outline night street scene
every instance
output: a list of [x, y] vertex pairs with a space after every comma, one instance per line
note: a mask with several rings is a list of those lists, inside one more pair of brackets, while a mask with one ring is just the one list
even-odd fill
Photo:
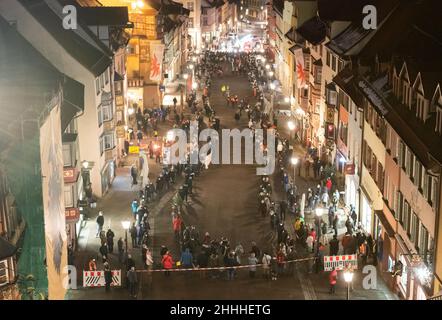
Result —
[[[442, 1], [433, 0], [0, 0], [0, 300], [93, 300], [143, 300], [153, 313], [155, 301], [166, 300], [169, 305], [158, 316], [226, 317], [274, 314], [273, 300], [339, 300], [350, 305], [362, 300], [442, 300]], [[208, 299], [212, 306], [196, 307]]]

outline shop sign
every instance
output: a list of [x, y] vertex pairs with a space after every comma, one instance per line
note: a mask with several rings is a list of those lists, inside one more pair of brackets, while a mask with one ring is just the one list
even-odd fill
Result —
[[122, 138], [124, 139], [126, 135], [125, 136], [125, 131], [124, 126], [120, 126], [116, 127], [116, 132], [117, 138]]
[[326, 122], [333, 123], [334, 123], [334, 119], [335, 109], [333, 108], [328, 107], [327, 110], [327, 115]]
[[65, 214], [66, 222], [71, 223], [77, 222], [78, 221], [80, 217], [80, 213], [78, 208], [66, 208], [65, 210]]
[[348, 175], [354, 175], [355, 173], [355, 164], [345, 164], [344, 169], [345, 174]]
[[129, 153], [136, 154], [138, 154], [140, 150], [140, 147], [138, 146], [129, 146]]
[[63, 172], [64, 182], [67, 183], [74, 183], [77, 181], [78, 175], [79, 174], [76, 167], [70, 167], [68, 168], [64, 168]]

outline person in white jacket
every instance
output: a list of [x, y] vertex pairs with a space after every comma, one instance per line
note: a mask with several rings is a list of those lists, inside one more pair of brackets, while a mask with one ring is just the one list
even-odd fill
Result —
[[270, 272], [271, 256], [264, 252], [262, 259], [263, 269], [263, 275], [266, 279], [270, 279]]

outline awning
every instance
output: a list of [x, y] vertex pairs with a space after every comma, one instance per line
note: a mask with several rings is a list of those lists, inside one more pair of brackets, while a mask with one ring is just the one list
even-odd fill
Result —
[[84, 112], [84, 85], [66, 76], [63, 88], [63, 101], [61, 111], [61, 127], [62, 133], [66, 129], [73, 117], [79, 112]]
[[17, 248], [5, 239], [2, 237], [0, 237], [0, 260], [2, 260], [13, 256], [15, 253], [17, 249]]
[[78, 134], [76, 133], [63, 133], [62, 136], [62, 142], [65, 143], [71, 143], [76, 141]]
[[375, 210], [375, 213], [378, 217], [387, 234], [390, 238], [394, 237], [395, 233], [393, 226], [391, 226], [385, 214], [382, 210]]

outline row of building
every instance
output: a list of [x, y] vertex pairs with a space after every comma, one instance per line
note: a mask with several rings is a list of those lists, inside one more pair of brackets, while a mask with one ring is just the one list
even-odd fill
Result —
[[[70, 253], [75, 250], [83, 216], [91, 202], [103, 196], [112, 184], [117, 168], [123, 161], [122, 152], [130, 124], [129, 118], [140, 108], [155, 108], [172, 103], [171, 95], [181, 92], [181, 105], [184, 93], [192, 83], [191, 60], [205, 45], [231, 29], [235, 23], [236, 5], [227, 1], [189, 1], [153, 0], [147, 1], [121, 0], [5, 0], [0, 2], [0, 127], [0, 242], [0, 299], [48, 297], [52, 299], [64, 299], [66, 292], [63, 282]], [[77, 23], [66, 26], [67, 15]], [[188, 72], [189, 80], [182, 76]]]
[[[363, 229], [376, 239], [379, 269], [387, 282], [405, 299], [428, 299], [442, 290], [442, 221], [441, 190], [442, 100], [441, 92], [442, 78], [442, 25], [437, 22], [437, 1], [430, 0], [416, 1], [391, 0], [369, 1], [376, 7], [377, 21], [376, 28], [364, 29], [362, 22], [365, 16], [362, 12], [368, 1], [296, 0], [292, 1], [274, 0], [267, 5], [268, 15], [267, 45], [269, 59], [273, 59], [276, 77], [280, 80], [282, 93], [290, 99], [298, 137], [306, 144], [316, 148], [324, 161], [334, 163], [346, 204], [355, 206]], [[390, 272], [401, 263], [402, 276], [392, 277]]]

